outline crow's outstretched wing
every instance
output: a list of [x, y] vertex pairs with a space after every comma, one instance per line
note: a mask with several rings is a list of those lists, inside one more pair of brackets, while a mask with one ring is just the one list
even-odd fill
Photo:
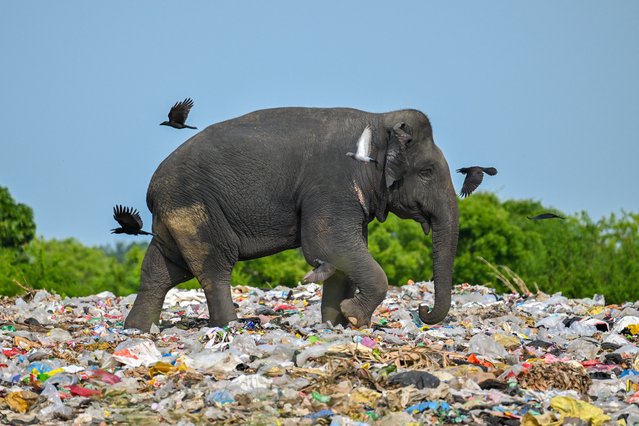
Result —
[[190, 111], [194, 104], [192, 98], [187, 98], [181, 102], [176, 102], [174, 106], [170, 110], [168, 115], [169, 121], [184, 124], [187, 118]]
[[116, 205], [113, 210], [114, 212], [113, 218], [126, 230], [141, 230], [143, 223], [138, 211], [136, 209], [122, 206], [123, 205]]
[[565, 218], [560, 216], [553, 213], [542, 213], [532, 217], [528, 217], [528, 219], [533, 220], [553, 219], [555, 218], [560, 219], [565, 219]]
[[[483, 181], [483, 171], [479, 168], [480, 169], [474, 168], [465, 168], [466, 172], [465, 171], [466, 177], [463, 183], [461, 191], [461, 196], [466, 197], [470, 195]], [[463, 169], [460, 169], [460, 172], [464, 174]]]
[[488, 175], [493, 176], [497, 174], [497, 169], [493, 167], [485, 167], [487, 168], [482, 168], [483, 172], [487, 173]]

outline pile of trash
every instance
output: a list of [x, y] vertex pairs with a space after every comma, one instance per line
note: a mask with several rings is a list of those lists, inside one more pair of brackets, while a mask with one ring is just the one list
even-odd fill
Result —
[[432, 304], [432, 282], [411, 283], [391, 288], [385, 301], [374, 314], [371, 328], [353, 329], [321, 323], [321, 286], [314, 284], [266, 290], [237, 285], [232, 292], [240, 319], [223, 328], [207, 326], [207, 306], [201, 290], [172, 290], [167, 297], [160, 323], [147, 334], [123, 329], [123, 321], [135, 298], [103, 293], [88, 297], [64, 298], [40, 290], [23, 298], [0, 298], [0, 423], [7, 424], [189, 424], [370, 425], [449, 424], [498, 425], [639, 424], [639, 303], [606, 306], [603, 296], [573, 300], [559, 295], [500, 295], [490, 288], [465, 284], [454, 287], [450, 314], [442, 324], [428, 326], [421, 323], [416, 311], [420, 303]]

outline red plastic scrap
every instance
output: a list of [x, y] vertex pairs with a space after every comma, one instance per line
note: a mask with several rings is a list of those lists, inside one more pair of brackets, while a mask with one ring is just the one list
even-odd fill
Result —
[[618, 367], [615, 365], [605, 364], [595, 359], [591, 360], [586, 360], [581, 362], [581, 365], [585, 368], [590, 372], [595, 371], [604, 371], [604, 372], [612, 370]]
[[10, 348], [12, 349], [4, 349], [2, 350], [4, 355], [8, 358], [11, 358], [17, 355], [20, 355], [25, 353], [25, 352], [19, 349], [15, 348]]
[[102, 369], [99, 369], [91, 371], [91, 378], [98, 380], [111, 385], [121, 382], [121, 378], [114, 374], [108, 372]]
[[287, 304], [281, 304], [274, 308], [275, 311], [279, 311], [282, 310], [287, 311], [298, 310], [297, 307]]
[[471, 353], [468, 358], [467, 360], [468, 362], [473, 364], [480, 365], [487, 368], [494, 368], [493, 364], [489, 362], [484, 360], [480, 360], [474, 353]]
[[72, 385], [68, 387], [68, 388], [72, 395], [82, 396], [82, 397], [101, 396], [102, 392], [99, 390], [91, 389], [87, 388], [77, 385]]

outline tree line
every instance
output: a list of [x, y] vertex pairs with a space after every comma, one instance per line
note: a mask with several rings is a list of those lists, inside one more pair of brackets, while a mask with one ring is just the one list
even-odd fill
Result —
[[[479, 193], [459, 202], [460, 212], [459, 241], [453, 279], [454, 283], [486, 284], [507, 291], [494, 272], [503, 265], [514, 272], [534, 291], [537, 287], [547, 293], [561, 292], [568, 297], [590, 297], [594, 294], [603, 294], [609, 304], [638, 299], [634, 289], [639, 281], [639, 214], [623, 211], [595, 221], [585, 213], [569, 216], [564, 220], [530, 221], [527, 216], [550, 209], [535, 200], [500, 200], [495, 194]], [[54, 240], [37, 237], [32, 208], [13, 200], [7, 188], [0, 187], [0, 294], [13, 295], [23, 292], [25, 288], [42, 288], [67, 296], [89, 295], [108, 290], [120, 296], [137, 292], [141, 264], [148, 243], [118, 243], [114, 246], [87, 247], [75, 239]], [[386, 273], [391, 285], [403, 285], [409, 280], [429, 280], [432, 275], [432, 237], [425, 237], [419, 224], [398, 218], [391, 213], [385, 223], [373, 222], [369, 225], [369, 249]], [[260, 287], [281, 285], [295, 286], [310, 268], [298, 250], [289, 250], [272, 256], [238, 263], [233, 271], [232, 283]], [[197, 288], [197, 283], [192, 279], [182, 287]]]

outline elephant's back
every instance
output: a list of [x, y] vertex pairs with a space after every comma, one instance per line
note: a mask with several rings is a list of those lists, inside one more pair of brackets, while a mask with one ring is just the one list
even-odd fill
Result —
[[317, 158], [324, 158], [326, 150], [334, 150], [343, 156], [346, 151], [336, 149], [331, 145], [348, 126], [363, 128], [360, 124], [369, 113], [347, 108], [274, 108], [254, 112], [209, 126], [186, 141], [174, 151], [159, 165], [150, 182], [147, 198], [149, 209], [154, 213], [157, 199], [172, 194], [187, 194], [191, 198], [196, 194], [221, 197], [231, 193], [235, 196], [239, 194], [252, 199], [266, 189], [276, 194], [278, 185], [286, 187], [285, 192], [292, 193], [303, 178], [305, 169]]

